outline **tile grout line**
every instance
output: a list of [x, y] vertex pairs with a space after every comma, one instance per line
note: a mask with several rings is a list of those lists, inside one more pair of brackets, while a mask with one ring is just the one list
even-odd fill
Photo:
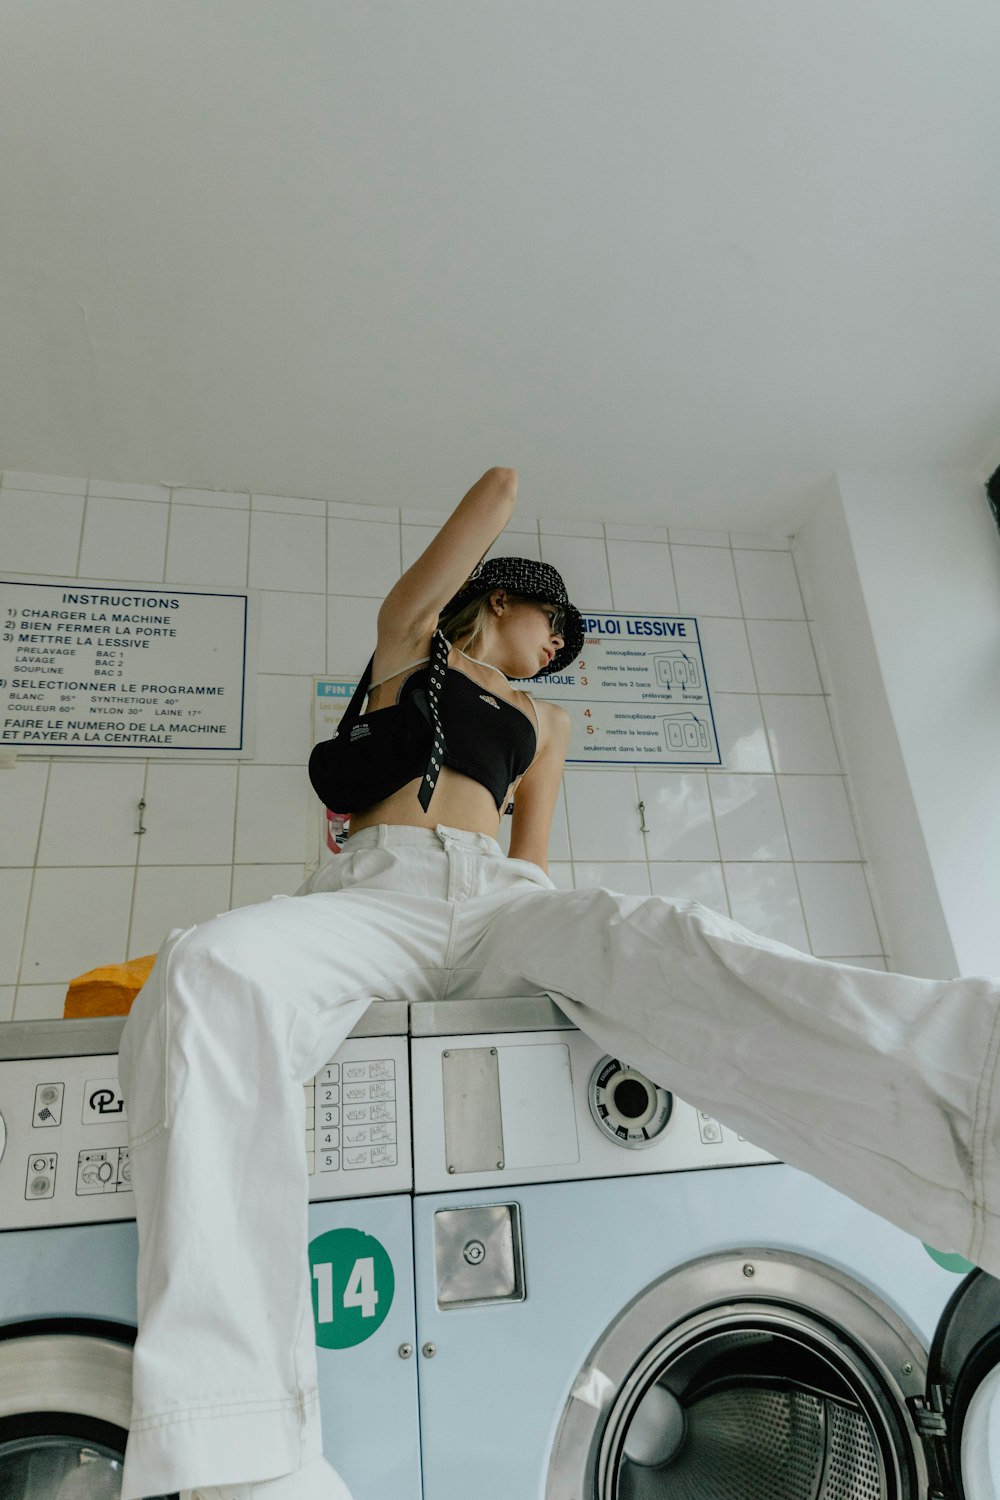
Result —
[[[813, 953], [813, 943], [801, 890], [787, 817], [782, 798], [777, 773], [774, 767], [774, 759], [768, 742], [768, 755], [772, 765], [771, 775], [778, 804], [787, 845], [800, 914], [810, 952]], [[750, 655], [751, 668], [754, 679], [758, 709], [761, 721], [765, 723], [758, 675], [749, 634], [746, 625], [745, 607], [736, 566], [735, 555], [730, 539], [730, 550], [734, 577], [740, 602]]]
[[669, 528], [667, 528], [667, 543], [666, 541], [668, 566], [673, 589], [673, 594], [678, 614], [684, 613], [681, 607], [680, 594], [677, 578], [677, 572], [673, 555], [673, 547], [669, 535]]
[[[734, 919], [732, 894], [726, 872], [726, 862], [722, 849], [722, 843], [719, 833], [717, 812], [712, 793], [712, 779], [706, 775], [709, 794], [709, 802], [711, 809], [715, 834], [718, 847], [724, 889], [727, 902], [729, 916]], [[759, 682], [751, 644], [747, 628], [745, 615], [741, 613], [739, 617], [754, 685], [753, 696], [757, 699], [758, 709], [761, 714]], [[730, 555], [732, 555], [732, 547], [727, 531], [727, 539]], [[737, 582], [737, 592], [742, 612], [743, 606]], [[733, 568], [735, 575], [735, 562]]]
[[77, 551], [76, 567], [74, 575], [78, 580], [81, 576], [80, 572], [82, 561], [82, 555], [85, 531], [88, 517], [90, 493], [90, 481], [88, 480], [81, 513], [80, 533]]
[[40, 867], [39, 856], [53, 762], [50, 756], [46, 763], [46, 772], [35, 844], [33, 863], [29, 881], [16, 969], [14, 1001], [12, 1008], [12, 1018], [16, 1018], [18, 992], [24, 981], [22, 976], [29, 925], [37, 873]]
[[168, 505], [168, 512], [166, 532], [164, 547], [163, 572], [163, 582], [166, 587], [172, 580], [168, 580], [167, 576], [170, 551], [170, 544], [172, 536], [175, 512], [175, 504], [180, 504], [174, 500], [175, 490], [171, 487]]
[[[775, 784], [790, 854], [797, 897], [810, 953], [815, 956], [815, 946], [803, 896], [800, 880], [783, 799], [782, 800], [780, 784], [776, 773]], [[813, 656], [818, 680], [822, 688], [822, 679], [813, 651]], [[797, 571], [793, 557], [792, 564], [797, 579]], [[762, 717], [764, 711], [761, 705]]]
[[[138, 877], [140, 869], [141, 843], [142, 835], [136, 831], [135, 838], [136, 845], [131, 896], [127, 923], [124, 960], [128, 961], [131, 945], [137, 895]], [[140, 795], [140, 799], [145, 805], [149, 776], [149, 764], [148, 759], [145, 764]], [[137, 822], [143, 820], [148, 807], [136, 807]]]
[[882, 947], [882, 957], [888, 969], [890, 962], [887, 940], [887, 929], [881, 909], [881, 901], [873, 874], [869, 852], [857, 804], [837, 708], [832, 691], [833, 684], [825, 654], [825, 648], [818, 632], [811, 599], [804, 571], [800, 571], [797, 549], [794, 545], [791, 551], [793, 567], [806, 614], [806, 621], [836, 755], [839, 763], [854, 832], [861, 856], [861, 866], [876, 932]]
[[[236, 866], [236, 850], [242, 767], [247, 762], [238, 758], [235, 762], [235, 781], [229, 867], [228, 910], [233, 908]], [[255, 511], [252, 494], [248, 492], [248, 510], [247, 543], [244, 587], [249, 595], [250, 589], [250, 575], [255, 531], [254, 522]], [[262, 626], [262, 612], [258, 609], [258, 637]], [[324, 618], [324, 662], [326, 658], [325, 644], [326, 622]], [[256, 727], [255, 723], [254, 743], [255, 747], [254, 764], [256, 761]], [[258, 712], [256, 690], [254, 696], [255, 712]], [[259, 638], [256, 646], [259, 652], [262, 644]], [[266, 590], [254, 590], [259, 594]]]

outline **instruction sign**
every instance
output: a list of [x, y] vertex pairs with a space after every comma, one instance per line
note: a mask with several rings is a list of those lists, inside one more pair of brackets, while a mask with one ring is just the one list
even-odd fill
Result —
[[156, 585], [91, 585], [74, 581], [48, 584], [0, 579], [0, 749], [79, 753], [124, 750], [142, 754], [209, 753], [250, 754], [250, 719], [247, 702], [250, 601], [249, 594], [177, 590]]
[[563, 672], [539, 679], [533, 690], [538, 697], [561, 704], [570, 714], [573, 725], [567, 765], [658, 767], [686, 765], [722, 765], [696, 617], [615, 613], [583, 614], [585, 638], [581, 657]]

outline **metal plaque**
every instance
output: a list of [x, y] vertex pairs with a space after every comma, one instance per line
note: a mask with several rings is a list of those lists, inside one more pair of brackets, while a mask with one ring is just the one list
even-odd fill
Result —
[[446, 1162], [449, 1174], [456, 1174], [502, 1170], [504, 1163], [503, 1140], [501, 1116], [498, 1057], [496, 1048], [450, 1048], [442, 1053], [442, 1072]]

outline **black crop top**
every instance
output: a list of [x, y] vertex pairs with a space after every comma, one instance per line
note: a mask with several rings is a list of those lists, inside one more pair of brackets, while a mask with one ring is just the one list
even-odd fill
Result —
[[448, 642], [436, 634], [429, 665], [405, 678], [395, 704], [361, 715], [359, 709], [368, 690], [372, 662], [365, 673], [333, 739], [314, 746], [309, 763], [310, 780], [320, 799], [333, 811], [358, 812], [391, 795], [412, 780], [422, 778], [419, 799], [426, 811], [442, 764], [486, 786], [500, 812], [511, 785], [529, 768], [537, 747], [536, 729], [526, 713], [507, 700], [493, 695], [483, 685], [460, 670], [447, 666]]
[[[534, 726], [526, 713], [507, 700], [494, 696], [480, 683], [459, 669], [446, 668], [440, 698], [442, 724], [445, 738], [444, 765], [473, 779], [489, 789], [499, 811], [511, 786], [527, 769], [535, 754], [537, 738]], [[404, 680], [396, 705], [404, 710], [416, 694], [425, 693], [430, 672], [429, 666]], [[423, 774], [424, 766], [417, 758], [400, 784]]]

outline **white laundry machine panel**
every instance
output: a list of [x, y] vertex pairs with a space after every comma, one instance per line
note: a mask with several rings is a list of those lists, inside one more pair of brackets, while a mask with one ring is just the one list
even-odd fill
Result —
[[547, 997], [455, 1003], [413, 1003], [410, 1008], [415, 1192], [449, 1188], [459, 1179], [466, 1188], [493, 1186], [501, 1182], [530, 1183], [645, 1174], [771, 1162], [773, 1158], [712, 1118], [645, 1080], [622, 1059], [611, 1059], [571, 1025]]
[[[116, 1500], [129, 1414], [137, 1250], [124, 1111], [116, 1076], [120, 1020], [0, 1024], [0, 1496], [12, 1500]], [[304, 1093], [304, 1149], [310, 1158], [310, 1254], [325, 1442], [330, 1459], [373, 1500], [421, 1500], [413, 1280], [407, 1008], [378, 1002]]]
[[[806, 1175], [764, 1157], [726, 1131], [702, 1139], [696, 1114], [674, 1103], [657, 1146], [614, 1145], [607, 1121], [591, 1108], [593, 1079], [608, 1075], [625, 1085], [616, 1132], [657, 1106], [649, 1085], [645, 1112], [625, 1059], [604, 1060], [586, 1039], [553, 1027], [545, 1001], [411, 1009], [415, 1134], [415, 1251], [425, 1500], [458, 1500], [473, 1492], [487, 1500], [901, 1500], [962, 1493], [939, 1480], [948, 1468], [922, 1441], [947, 1428], [940, 1400], [927, 1390], [927, 1349], [961, 1276], [941, 1265], [919, 1242]], [[544, 1053], [536, 1067], [518, 1058], [506, 1081], [497, 1054], [535, 1046]], [[551, 1046], [564, 1042], [573, 1085], [560, 1078]], [[487, 1052], [453, 1064], [448, 1054], [482, 1047]], [[476, 1123], [476, 1064], [486, 1123]], [[989, 1315], [980, 1309], [974, 1344], [988, 1331]], [[539, 1100], [511, 1079], [543, 1084]], [[490, 1175], [487, 1148], [503, 1142]], [[583, 1078], [591, 1092], [585, 1111], [578, 1096]], [[736, 1164], [697, 1170], [730, 1154]]]

